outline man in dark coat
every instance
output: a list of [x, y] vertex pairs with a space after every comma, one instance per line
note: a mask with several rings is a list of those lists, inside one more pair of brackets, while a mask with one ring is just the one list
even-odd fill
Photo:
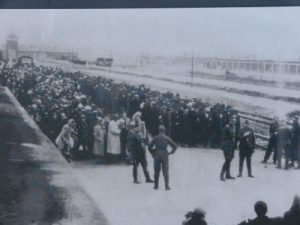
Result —
[[282, 164], [281, 160], [283, 155], [285, 156], [285, 169], [288, 170], [289, 166], [289, 161], [291, 157], [291, 131], [287, 124], [282, 121], [279, 127], [278, 134], [278, 147], [277, 156], [278, 164], [277, 168], [281, 170]]
[[[174, 154], [177, 148], [177, 146], [174, 142], [174, 141], [164, 134], [166, 129], [163, 125], [159, 125], [159, 133], [157, 136], [153, 137], [152, 141], [150, 142], [148, 148], [154, 159], [154, 179], [155, 186], [154, 184], [154, 189], [158, 189], [159, 180], [159, 176], [161, 168], [162, 166], [162, 170], [165, 182], [165, 188], [166, 190], [170, 190], [169, 181], [169, 156], [170, 154]], [[172, 151], [168, 152], [167, 148], [170, 144]]]
[[249, 127], [249, 123], [248, 120], [246, 120], [243, 127], [240, 131], [239, 136], [239, 172], [238, 177], [240, 177], [242, 176], [243, 166], [245, 158], [246, 158], [247, 167], [248, 171], [248, 176], [253, 178], [251, 167], [251, 158], [255, 148], [255, 136], [253, 130]]
[[264, 161], [263, 159], [262, 163], [267, 163], [268, 159], [269, 159], [272, 152], [274, 152], [273, 155], [273, 163], [276, 164], [277, 158], [277, 148], [278, 134], [278, 130], [279, 126], [277, 118], [274, 118], [274, 120], [272, 124], [270, 125], [269, 134], [270, 136], [266, 153], [265, 152]]
[[141, 183], [138, 179], [138, 174], [137, 169], [138, 171], [138, 165], [141, 164], [146, 180], [147, 183], [153, 183], [153, 181], [150, 177], [149, 173], [147, 169], [147, 164], [145, 148], [142, 145], [145, 140], [143, 139], [141, 133], [140, 135], [140, 130], [138, 126], [133, 122], [131, 122], [129, 128], [130, 126], [130, 128], [127, 135], [127, 148], [130, 153], [131, 153], [133, 162], [133, 173], [134, 183]]
[[296, 151], [295, 149], [296, 159], [298, 164], [297, 169], [300, 169], [300, 128], [299, 123], [298, 121], [298, 125], [297, 128], [293, 131], [295, 132], [294, 135], [295, 140], [296, 144]]
[[234, 156], [235, 142], [234, 144], [235, 137], [233, 129], [233, 120], [230, 120], [228, 124], [223, 128], [222, 133], [222, 148], [225, 160], [224, 164], [223, 164], [220, 176], [220, 180], [223, 181], [225, 181], [224, 175], [226, 174], [226, 179], [236, 179], [230, 175], [230, 165], [232, 160]]
[[295, 166], [294, 164], [297, 160], [298, 166], [298, 170], [300, 167], [299, 163], [300, 157], [299, 159], [299, 154], [300, 148], [299, 150], [300, 144], [300, 131], [299, 120], [296, 116], [293, 121], [291, 133], [291, 159], [292, 161], [291, 166]]

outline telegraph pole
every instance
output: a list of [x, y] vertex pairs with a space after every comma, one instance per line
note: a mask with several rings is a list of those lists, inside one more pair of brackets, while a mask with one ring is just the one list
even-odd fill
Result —
[[191, 87], [193, 87], [194, 73], [194, 53], [192, 53], [191, 70], [192, 68], [191, 73]]

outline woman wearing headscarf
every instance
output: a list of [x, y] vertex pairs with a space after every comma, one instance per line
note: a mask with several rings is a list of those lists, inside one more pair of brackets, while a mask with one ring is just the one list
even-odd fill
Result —
[[99, 117], [97, 121], [97, 122], [93, 129], [94, 144], [93, 145], [93, 154], [98, 158], [98, 162], [100, 162], [101, 158], [104, 157], [104, 130], [101, 124], [102, 121]]

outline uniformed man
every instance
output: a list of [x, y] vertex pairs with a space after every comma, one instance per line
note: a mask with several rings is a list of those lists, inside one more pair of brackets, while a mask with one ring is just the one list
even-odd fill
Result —
[[242, 176], [243, 166], [245, 158], [246, 158], [247, 168], [248, 172], [248, 176], [253, 178], [251, 167], [251, 158], [255, 148], [255, 138], [254, 131], [249, 127], [249, 123], [248, 120], [246, 120], [242, 129], [240, 130], [238, 138], [239, 140], [239, 172], [238, 177], [240, 177]]
[[[170, 190], [169, 181], [169, 156], [170, 154], [174, 154], [177, 148], [177, 145], [169, 137], [165, 135], [165, 130], [166, 130], [165, 126], [161, 125], [159, 127], [159, 134], [153, 138], [148, 147], [150, 152], [152, 155], [154, 159], [154, 183], [155, 183], [154, 187], [157, 191], [159, 184], [159, 176], [161, 168], [162, 166], [162, 170], [165, 182], [165, 190]], [[172, 151], [168, 152], [167, 148], [170, 144]]]
[[276, 164], [277, 160], [277, 151], [278, 133], [279, 124], [278, 122], [278, 118], [275, 117], [273, 122], [270, 126], [269, 133], [270, 136], [266, 153], [265, 152], [264, 161], [263, 159], [262, 163], [267, 163], [268, 159], [269, 159], [272, 152], [273, 152], [273, 163]]
[[146, 180], [147, 183], [153, 183], [153, 181], [150, 177], [147, 167], [146, 153], [145, 149], [142, 145], [145, 140], [140, 132], [139, 126], [136, 126], [135, 122], [132, 121], [129, 125], [129, 129], [127, 137], [127, 148], [130, 153], [132, 157], [133, 163], [133, 173], [134, 183], [141, 183], [138, 179], [137, 168], [138, 170], [138, 165], [141, 164]]
[[277, 159], [278, 163], [277, 168], [281, 170], [282, 164], [281, 160], [283, 155], [285, 156], [285, 169], [288, 170], [289, 168], [289, 162], [291, 158], [291, 131], [287, 124], [283, 121], [281, 121], [279, 126], [278, 133], [278, 142]]
[[294, 162], [295, 163], [296, 162], [298, 163], [298, 167], [296, 168], [300, 168], [299, 165], [299, 147], [300, 133], [300, 129], [299, 120], [296, 116], [293, 120], [292, 128], [291, 133], [291, 167], [295, 166]]
[[233, 128], [234, 124], [233, 120], [231, 119], [227, 125], [223, 128], [222, 133], [222, 148], [225, 160], [224, 164], [223, 164], [220, 176], [220, 180], [223, 181], [225, 181], [224, 175], [226, 175], [226, 179], [236, 179], [230, 175], [230, 165], [232, 160], [234, 156], [235, 142], [235, 136]]

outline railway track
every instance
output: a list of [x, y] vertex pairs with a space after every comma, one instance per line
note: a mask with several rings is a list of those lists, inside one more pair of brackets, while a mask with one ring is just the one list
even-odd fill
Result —
[[254, 129], [256, 140], [256, 148], [263, 150], [266, 150], [267, 148], [268, 143], [269, 139], [269, 128], [273, 120], [274, 119], [265, 116], [254, 114], [248, 112], [242, 111], [238, 111], [238, 112], [240, 116], [243, 120], [247, 120], [252, 124], [252, 128]]

